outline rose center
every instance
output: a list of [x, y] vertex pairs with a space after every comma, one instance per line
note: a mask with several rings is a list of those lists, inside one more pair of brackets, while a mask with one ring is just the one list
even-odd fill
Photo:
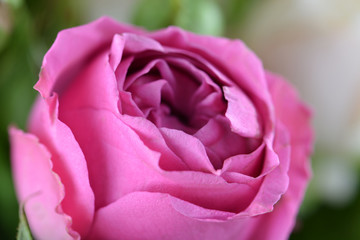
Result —
[[202, 70], [194, 66], [188, 61], [177, 58], [165, 57], [167, 58], [156, 58], [145, 61], [142, 58], [134, 60], [129, 68], [124, 86], [124, 90], [130, 94], [134, 107], [139, 111], [135, 111], [152, 122], [158, 127], [164, 127], [176, 129], [184, 131], [190, 134], [194, 133], [202, 127], [212, 118], [219, 114], [224, 114], [226, 108], [226, 104], [222, 96], [222, 92], [219, 86]]

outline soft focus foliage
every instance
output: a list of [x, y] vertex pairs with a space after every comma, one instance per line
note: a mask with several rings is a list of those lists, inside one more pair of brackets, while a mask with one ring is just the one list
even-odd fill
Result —
[[134, 17], [134, 23], [150, 30], [160, 29], [170, 25], [175, 25], [187, 30], [201, 34], [220, 35], [223, 33], [223, 18], [222, 13], [216, 1], [212, 0], [156, 0], [152, 1], [144, 0], [139, 2], [138, 7], [135, 12]]

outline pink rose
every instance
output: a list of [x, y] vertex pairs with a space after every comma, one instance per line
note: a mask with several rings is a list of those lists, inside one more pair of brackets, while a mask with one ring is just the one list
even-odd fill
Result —
[[240, 41], [198, 35], [173, 27], [154, 32], [147, 32], [136, 27], [120, 24], [108, 18], [102, 18], [90, 24], [62, 31], [44, 59], [39, 81], [35, 86], [41, 96], [36, 101], [30, 118], [27, 134], [13, 127], [10, 129], [14, 178], [19, 201], [24, 204], [30, 227], [36, 239], [285, 239], [289, 236], [310, 175], [309, 157], [312, 143], [309, 111], [299, 99], [294, 89], [279, 77], [265, 71], [257, 57]]

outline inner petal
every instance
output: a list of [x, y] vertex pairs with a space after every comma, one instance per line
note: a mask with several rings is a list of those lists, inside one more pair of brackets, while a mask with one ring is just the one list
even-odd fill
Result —
[[150, 81], [146, 83], [133, 86], [130, 90], [132, 94], [133, 99], [137, 105], [143, 112], [146, 118], [149, 114], [149, 113], [152, 109], [160, 107], [161, 101], [161, 93], [164, 86], [167, 85], [167, 81], [163, 79], [158, 79], [160, 80]]
[[224, 92], [224, 96], [228, 102], [228, 106], [225, 116], [230, 120], [231, 124], [231, 130], [245, 137], [260, 138], [262, 133], [262, 129], [259, 116], [256, 108], [254, 104], [248, 96], [240, 89], [236, 87], [223, 87]]
[[180, 60], [170, 56], [162, 56], [157, 52], [152, 56], [148, 53], [143, 55], [135, 56], [128, 70], [123, 90], [127, 92], [131, 93], [133, 100], [141, 110], [146, 118], [151, 121], [159, 127], [166, 127], [185, 131], [186, 133], [193, 134], [208, 122], [212, 118], [219, 114], [224, 114], [226, 109], [226, 102], [224, 101], [221, 88], [202, 70], [195, 67], [192, 63], [180, 58]]
[[230, 123], [228, 119], [223, 116], [218, 115], [214, 118], [210, 120], [207, 124], [193, 135], [198, 138], [203, 143], [206, 148], [207, 153], [212, 163], [217, 170], [223, 167], [224, 160], [232, 156], [240, 154], [247, 154], [255, 150], [260, 144], [260, 140], [248, 138], [243, 137], [236, 133], [230, 130]]

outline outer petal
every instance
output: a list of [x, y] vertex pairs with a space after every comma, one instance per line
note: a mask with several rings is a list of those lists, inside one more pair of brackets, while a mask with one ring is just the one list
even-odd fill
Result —
[[116, 114], [119, 114], [118, 106], [119, 94], [117, 89], [117, 85], [114, 73], [109, 62], [109, 58], [108, 54], [103, 52], [94, 58], [72, 82], [71, 87], [59, 95], [59, 111], [60, 119], [63, 109], [76, 109], [82, 107], [90, 107], [100, 109], [106, 109]]
[[47, 147], [51, 153], [54, 166], [54, 171], [60, 176], [65, 188], [65, 196], [61, 204], [65, 213], [71, 216], [73, 222], [71, 227], [82, 236], [86, 236], [91, 225], [94, 213], [94, 195], [90, 186], [86, 161], [82, 152], [70, 129], [62, 122], [57, 117], [57, 112], [58, 106], [57, 95], [45, 100], [41, 98], [38, 99], [33, 109], [29, 124], [29, 131], [37, 136], [41, 142]]
[[[295, 89], [286, 81], [279, 76], [268, 72], [267, 77], [269, 84], [270, 92], [272, 96], [273, 101], [277, 118], [286, 126], [291, 135], [291, 146], [299, 146], [303, 147], [304, 152], [307, 157], [312, 151], [313, 136], [313, 132], [311, 126], [311, 111], [305, 104], [301, 102]], [[309, 163], [309, 161], [302, 160], [305, 163]]]
[[25, 133], [15, 128], [10, 128], [10, 133], [12, 162], [13, 174], [17, 191], [18, 198], [20, 203], [24, 204], [25, 210], [31, 230], [36, 239], [42, 240], [53, 239], [79, 239], [79, 235], [68, 228], [71, 223], [71, 219], [63, 213], [60, 204], [64, 196], [64, 190], [59, 178], [52, 170], [51, 154], [48, 151], [38, 140], [34, 135]]
[[270, 84], [270, 89], [274, 103], [277, 116], [279, 119], [289, 131], [291, 140], [291, 157], [290, 168], [288, 173], [289, 177], [289, 186], [287, 191], [275, 207], [273, 212], [264, 215], [255, 220], [262, 231], [258, 231], [254, 232], [253, 239], [268, 239], [270, 240], [285, 239], [289, 236], [295, 223], [295, 219], [300, 205], [304, 195], [307, 184], [311, 175], [310, 164], [309, 157], [312, 151], [313, 135], [310, 125], [310, 120], [311, 114], [309, 110], [299, 99], [296, 92], [289, 84], [279, 77], [272, 74], [268, 73], [267, 78]]
[[[201, 239], [213, 240], [222, 239], [227, 240], [238, 239], [248, 239], [251, 227], [247, 218], [226, 221], [210, 220], [216, 216], [226, 216], [230, 218], [231, 214], [202, 208], [184, 201], [175, 198], [167, 194], [143, 192], [134, 192], [105, 207], [98, 210], [95, 219], [90, 239], [119, 239], [130, 240], [139, 239], [143, 240], [160, 239], [180, 239], [194, 240]], [[179, 212], [177, 208], [187, 209], [188, 215], [184, 215]], [[194, 216], [198, 217], [195, 220]]]
[[110, 18], [104, 17], [89, 24], [61, 31], [58, 35], [53, 45], [44, 57], [40, 78], [35, 87], [43, 97], [49, 97], [53, 90], [60, 94], [62, 91], [79, 72], [85, 66], [86, 66], [93, 57], [105, 48], [111, 46], [111, 42], [115, 34], [125, 32], [140, 33], [144, 32], [141, 29], [123, 24], [120, 24]]

